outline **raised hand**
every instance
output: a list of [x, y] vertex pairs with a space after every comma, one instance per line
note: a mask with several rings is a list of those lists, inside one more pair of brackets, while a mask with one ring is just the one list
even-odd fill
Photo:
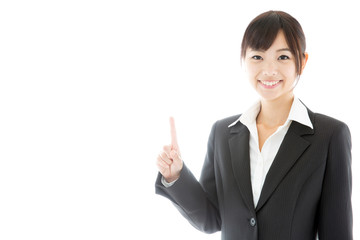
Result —
[[157, 159], [157, 165], [160, 172], [167, 182], [171, 182], [178, 179], [183, 166], [183, 162], [181, 158], [179, 147], [178, 145], [176, 132], [174, 118], [171, 117], [170, 120], [171, 145], [164, 145], [163, 150], [159, 155]]

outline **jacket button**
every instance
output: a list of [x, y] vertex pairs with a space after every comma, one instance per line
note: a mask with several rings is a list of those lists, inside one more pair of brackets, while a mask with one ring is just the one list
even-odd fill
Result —
[[255, 218], [251, 218], [250, 220], [250, 224], [253, 228], [256, 224], [256, 222]]

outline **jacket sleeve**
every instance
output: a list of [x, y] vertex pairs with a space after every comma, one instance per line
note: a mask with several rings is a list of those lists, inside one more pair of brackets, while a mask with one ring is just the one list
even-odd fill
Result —
[[319, 216], [318, 235], [320, 240], [336, 240], [340, 239], [345, 240], [353, 240], [352, 232], [353, 224], [351, 199], [352, 185], [351, 162], [351, 136], [348, 127], [342, 123], [334, 132], [330, 142], [326, 168], [325, 173], [319, 209]]
[[215, 181], [214, 164], [214, 152], [215, 124], [214, 124], [209, 137], [207, 152], [201, 175], [202, 182], [200, 184], [197, 180], [184, 163], [184, 165], [179, 179], [170, 187], [165, 187], [161, 182], [162, 175], [159, 172], [155, 185], [156, 193], [170, 199], [184, 217], [196, 228], [201, 231], [208, 233], [212, 233], [220, 230], [221, 224], [217, 201]]

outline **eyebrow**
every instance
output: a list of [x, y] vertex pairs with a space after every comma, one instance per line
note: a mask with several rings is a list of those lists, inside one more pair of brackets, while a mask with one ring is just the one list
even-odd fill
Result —
[[[276, 52], [286, 51], [293, 52], [288, 48], [283, 48], [276, 50]], [[265, 52], [267, 50], [257, 49], [251, 49], [251, 51]]]
[[289, 48], [281, 48], [283, 49], [278, 49], [277, 52], [286, 51], [292, 52], [291, 51]]

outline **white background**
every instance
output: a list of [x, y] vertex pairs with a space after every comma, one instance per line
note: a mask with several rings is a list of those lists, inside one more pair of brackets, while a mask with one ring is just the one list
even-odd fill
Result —
[[270, 9], [287, 11], [300, 21], [307, 37], [309, 61], [295, 93], [311, 110], [329, 115], [346, 122], [351, 129], [353, 142], [353, 184], [354, 238], [359, 238], [359, 181], [359, 150], [360, 144], [358, 104], [359, 84], [359, 56], [358, 3], [349, 0], [337, 1], [201, 1], [195, 0], [109, 1], [105, 0], [19, 1], [13, 0], [0, 2], [0, 239], [154, 239], [220, 239], [220, 234], [207, 235], [197, 231], [182, 217], [167, 199], [154, 194], [154, 184], [157, 173], [155, 159], [163, 145], [170, 143], [168, 116], [175, 116], [183, 158], [195, 176], [199, 177], [206, 150], [206, 145], [211, 126], [216, 120], [243, 112], [257, 97], [243, 75], [240, 65], [240, 46], [243, 33], [247, 25], [255, 16]]

